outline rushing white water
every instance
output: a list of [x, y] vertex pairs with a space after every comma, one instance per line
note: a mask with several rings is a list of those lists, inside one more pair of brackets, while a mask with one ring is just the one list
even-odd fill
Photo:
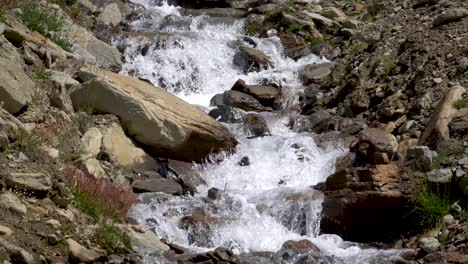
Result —
[[[371, 249], [362, 249], [355, 245], [344, 241], [337, 235], [319, 235], [319, 228], [322, 194], [310, 187], [324, 180], [333, 172], [336, 157], [343, 154], [343, 150], [336, 147], [318, 148], [310, 134], [296, 134], [286, 127], [287, 117], [280, 117], [273, 114], [264, 113], [273, 136], [250, 139], [245, 138], [240, 125], [227, 125], [240, 141], [235, 154], [224, 157], [223, 161], [217, 164], [194, 165], [193, 169], [199, 173], [206, 182], [193, 197], [158, 194], [142, 195], [143, 202], [133, 207], [133, 214], [139, 221], [170, 242], [201, 251], [223, 246], [231, 249], [236, 253], [259, 251], [278, 251], [286, 240], [308, 239], [318, 246], [324, 254], [336, 257], [336, 263], [366, 263], [377, 255], [392, 255], [391, 251], [384, 252]], [[241, 78], [249, 84], [261, 83], [263, 79], [278, 81], [293, 90], [301, 87], [297, 73], [301, 66], [312, 63], [319, 63], [324, 60], [313, 55], [295, 61], [285, 57], [277, 37], [266, 39], [253, 38], [258, 48], [272, 57], [275, 67], [255, 73], [244, 74], [232, 63], [235, 53], [234, 43], [242, 38], [243, 20], [212, 21], [207, 16], [193, 17], [182, 17], [178, 8], [169, 5], [153, 6], [151, 0], [132, 0], [146, 7], [151, 15], [150, 19], [134, 21], [133, 25], [137, 31], [154, 33], [149, 39], [138, 37], [122, 40], [127, 47], [125, 55], [127, 61], [122, 72], [144, 78], [172, 92], [191, 103], [207, 106], [213, 95], [230, 89], [236, 80]], [[214, 187], [220, 189], [222, 194], [216, 199], [207, 198], [208, 190]], [[237, 163], [246, 155], [250, 161], [250, 166], [241, 166]], [[184, 226], [180, 223], [188, 215], [195, 225]], [[158, 262], [156, 258], [149, 258], [148, 263]], [[172, 21], [169, 25], [165, 24], [168, 20]]]

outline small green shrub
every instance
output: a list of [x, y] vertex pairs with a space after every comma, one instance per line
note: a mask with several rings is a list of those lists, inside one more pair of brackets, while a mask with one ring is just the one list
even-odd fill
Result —
[[43, 143], [43, 139], [37, 135], [33, 133], [29, 133], [21, 129], [19, 129], [16, 135], [16, 141], [14, 147], [16, 147], [18, 150], [30, 155], [36, 152]]
[[299, 31], [303, 29], [303, 26], [302, 26], [298, 24], [290, 24], [286, 30], [284, 31], [289, 32], [294, 32]]
[[360, 41], [356, 41], [354, 42], [345, 48], [350, 55], [355, 56], [362, 52], [364, 48], [364, 47], [363, 43], [359, 42]]
[[244, 26], [244, 34], [247, 35], [252, 36], [257, 35], [261, 33], [262, 33], [263, 29], [261, 24], [259, 23], [249, 23]]
[[114, 225], [104, 224], [97, 229], [94, 236], [94, 239], [97, 244], [109, 254], [123, 254], [131, 252], [132, 248], [131, 244], [130, 239], [124, 232]]
[[54, 41], [59, 47], [60, 47], [64, 50], [68, 52], [72, 51], [71, 50], [71, 46], [68, 40], [61, 38], [58, 39]]
[[77, 2], [77, 0], [49, 0], [50, 3], [57, 4], [61, 6], [72, 6], [76, 4]]
[[454, 108], [458, 109], [467, 108], [468, 108], [468, 100], [463, 100], [464, 99], [460, 100], [457, 100], [457, 101], [453, 103]]
[[315, 39], [308, 40], [307, 43], [312, 46], [318, 45], [323, 43], [324, 41], [323, 39], [317, 38], [313, 38]]
[[439, 152], [437, 156], [433, 157], [432, 168], [430, 169], [435, 170], [445, 167], [455, 166], [459, 159], [464, 153], [464, 149], [463, 145], [458, 143], [459, 144], [453, 144], [448, 151]]
[[0, 5], [0, 22], [4, 22], [5, 20], [5, 11]]
[[452, 202], [450, 198], [450, 194], [448, 190], [440, 190], [440, 185], [436, 185], [433, 189], [426, 183], [422, 183], [418, 188], [416, 192], [416, 197], [417, 209], [420, 215], [423, 222], [423, 225], [431, 228], [437, 226], [442, 218], [449, 213]]
[[41, 80], [45, 80], [50, 78], [51, 74], [52, 73], [48, 72], [45, 68], [41, 68], [33, 70], [34, 75], [36, 79]]
[[88, 129], [93, 125], [93, 119], [92, 115], [87, 112], [83, 111], [78, 111], [77, 115], [76, 116], [76, 120], [78, 124], [78, 127], [81, 132], [85, 132]]
[[382, 61], [382, 65], [384, 74], [387, 75], [393, 71], [397, 66], [397, 63], [394, 57], [390, 56], [386, 56]]
[[19, 2], [19, 7], [22, 11], [20, 18], [28, 28], [32, 31], [38, 32], [43, 35], [47, 36], [50, 31], [56, 32], [60, 30], [63, 25], [63, 21], [56, 12], [50, 12], [50, 10], [46, 10], [40, 6], [37, 2], [25, 1]]

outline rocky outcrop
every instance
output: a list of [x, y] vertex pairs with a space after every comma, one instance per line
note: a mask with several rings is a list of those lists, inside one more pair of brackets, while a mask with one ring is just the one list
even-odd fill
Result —
[[0, 59], [0, 101], [4, 109], [13, 114], [17, 113], [30, 103], [32, 100], [34, 84], [21, 67], [21, 66], [11, 61], [1, 58]]
[[449, 125], [457, 111], [453, 105], [455, 101], [462, 99], [462, 96], [465, 91], [465, 88], [459, 85], [456, 85], [449, 90], [445, 95], [438, 105], [429, 122], [425, 130], [420, 139], [419, 144], [422, 145], [427, 145], [433, 147], [435, 147], [440, 140], [446, 140], [450, 138]]
[[270, 57], [259, 50], [253, 48], [247, 47], [240, 47], [238, 52], [234, 58], [233, 63], [242, 69], [245, 74], [252, 71], [259, 71], [273, 66], [273, 62], [272, 62]]
[[201, 161], [211, 153], [225, 150], [230, 151], [236, 146], [237, 142], [228, 130], [207, 115], [173, 95], [149, 84], [129, 77], [107, 72], [104, 78], [96, 78], [82, 84], [81, 88], [77, 89], [70, 94], [75, 107], [86, 105], [91, 107], [97, 112], [114, 114], [119, 118], [128, 135], [158, 155], [185, 161]]

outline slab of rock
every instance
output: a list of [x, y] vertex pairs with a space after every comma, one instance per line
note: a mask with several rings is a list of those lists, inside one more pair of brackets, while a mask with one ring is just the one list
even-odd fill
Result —
[[320, 249], [314, 244], [310, 241], [306, 239], [302, 239], [304, 240], [293, 241], [295, 240], [289, 240], [284, 243], [282, 247], [282, 249], [286, 250], [290, 250], [297, 254], [302, 254], [308, 252], [319, 253]]
[[280, 92], [278, 88], [272, 86], [262, 85], [246, 85], [243, 80], [238, 80], [232, 88], [231, 90], [242, 92], [252, 96], [258, 100], [261, 104], [265, 106], [274, 107], [276, 102], [279, 98]]
[[224, 105], [225, 105], [241, 109], [247, 111], [255, 111], [259, 112], [264, 111], [270, 111], [273, 109], [264, 106], [260, 104], [260, 102], [252, 96], [238, 91], [229, 90], [224, 93]]
[[292, 123], [292, 130], [298, 133], [306, 132], [321, 133], [327, 131], [332, 120], [332, 115], [326, 111], [322, 110], [307, 116], [300, 115], [293, 118]]
[[0, 237], [0, 246], [6, 249], [10, 256], [10, 258], [13, 262], [14, 263], [35, 264], [39, 263], [31, 254], [22, 248], [12, 244], [6, 240]]
[[370, 144], [376, 152], [393, 153], [397, 151], [398, 146], [398, 142], [395, 136], [381, 128], [368, 128], [361, 131], [358, 135], [360, 142], [366, 142]]
[[96, 251], [88, 249], [81, 245], [77, 242], [72, 239], [67, 239], [66, 242], [68, 246], [69, 251], [72, 257], [81, 262], [88, 263], [96, 261], [100, 258], [100, 256]]
[[433, 26], [435, 27], [452, 22], [460, 20], [463, 18], [468, 16], [468, 10], [464, 8], [451, 8], [453, 9], [446, 10], [442, 12], [443, 13], [438, 16], [437, 16], [433, 22]]
[[465, 88], [459, 85], [451, 87], [439, 103], [428, 124], [424, 132], [421, 137], [418, 145], [425, 145], [431, 147], [435, 147], [439, 141], [446, 140], [450, 138], [449, 129], [449, 125], [454, 115], [456, 114], [457, 110], [453, 107], [453, 103], [461, 99], [464, 92], [465, 92]]
[[135, 193], [157, 192], [161, 192], [169, 194], [176, 195], [182, 194], [182, 188], [180, 184], [174, 181], [162, 178], [161, 179], [157, 179], [139, 180], [134, 181], [132, 185], [132, 188]]
[[431, 150], [426, 146], [415, 146], [409, 148], [407, 154], [407, 159], [409, 160], [413, 160], [417, 163], [414, 164], [421, 169], [425, 171], [429, 171], [431, 169], [432, 165], [433, 154]]
[[429, 237], [427, 238], [422, 238], [420, 241], [420, 247], [431, 252], [437, 251], [440, 247], [441, 245], [439, 241], [435, 238], [433, 237]]
[[251, 113], [246, 115], [242, 118], [242, 121], [244, 132], [247, 137], [259, 137], [263, 136], [272, 135], [271, 134], [265, 119], [260, 115], [258, 114]]
[[0, 195], [0, 206], [14, 213], [19, 213], [17, 214], [25, 215], [27, 212], [27, 208], [25, 204], [15, 195], [14, 194], [9, 192], [6, 192]]
[[13, 234], [13, 231], [8, 227], [0, 225], [0, 236], [9, 236]]
[[122, 18], [122, 14], [118, 4], [116, 3], [111, 3], [104, 7], [104, 8], [103, 12], [99, 15], [97, 19], [107, 26], [116, 26], [121, 22]]
[[98, 179], [107, 175], [103, 168], [102, 167], [100, 161], [95, 158], [89, 158], [82, 162], [83, 168], [84, 171], [88, 174]]
[[162, 89], [141, 81], [125, 76], [109, 72], [101, 73], [106, 80], [97, 78], [82, 84], [81, 88], [70, 93], [74, 106], [87, 105], [92, 107], [95, 111], [103, 113], [110, 113], [118, 116], [127, 134], [132, 138], [160, 156], [186, 161], [201, 161], [211, 153], [226, 150], [233, 150], [237, 142], [227, 129], [206, 114], [189, 104]]
[[245, 47], [240, 47], [239, 52], [235, 55], [233, 63], [238, 66], [242, 69], [245, 74], [252, 71], [259, 71], [273, 66], [273, 63], [270, 57], [259, 50], [253, 48]]
[[213, 109], [209, 112], [209, 115], [215, 119], [220, 122], [231, 123], [240, 123], [242, 119], [242, 118], [246, 113], [246, 112], [240, 109], [233, 107], [227, 106], [225, 107], [221, 107]]
[[299, 74], [302, 81], [304, 85], [308, 85], [312, 83], [318, 83], [324, 78], [331, 74], [331, 70], [333, 66], [333, 64], [329, 63], [324, 63], [320, 64], [311, 64], [304, 66], [304, 67]]
[[52, 188], [52, 182], [51, 177], [47, 175], [42, 173], [10, 173], [6, 179], [5, 184], [10, 188], [20, 190], [24, 190], [30, 192], [41, 193], [45, 193], [49, 192]]
[[103, 135], [99, 129], [95, 127], [91, 127], [93, 128], [88, 129], [82, 137], [81, 139], [82, 151], [85, 158], [94, 157], [96, 157], [99, 153], [101, 151], [101, 147]]
[[21, 67], [21, 66], [17, 64], [3, 58], [0, 58], [0, 102], [4, 102], [2, 107], [12, 114], [18, 113], [21, 110], [26, 106], [31, 103], [32, 99], [34, 85], [33, 81], [29, 78]]
[[147, 230], [143, 233], [137, 232], [131, 229], [129, 229], [127, 233], [130, 238], [133, 250], [141, 254], [145, 254], [159, 252], [157, 253], [164, 252], [170, 250], [170, 247], [165, 244], [161, 242], [157, 235], [152, 232]]
[[134, 143], [128, 138], [120, 125], [116, 123], [112, 123], [107, 127], [103, 130], [102, 149], [105, 153], [107, 153], [110, 159], [113, 163], [125, 168], [136, 168], [136, 167], [150, 170], [159, 168], [159, 164], [141, 148], [136, 147]]

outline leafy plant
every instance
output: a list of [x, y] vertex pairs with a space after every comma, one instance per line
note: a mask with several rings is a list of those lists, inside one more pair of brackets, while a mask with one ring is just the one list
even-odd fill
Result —
[[132, 248], [131, 244], [130, 239], [124, 232], [114, 225], [104, 224], [97, 229], [94, 236], [94, 239], [97, 244], [109, 254], [123, 254], [131, 252]]
[[92, 115], [85, 111], [78, 111], [77, 115], [76, 116], [76, 120], [78, 124], [79, 129], [81, 132], [85, 132], [87, 129], [91, 127], [93, 123], [93, 119]]
[[43, 142], [42, 138], [37, 135], [33, 133], [30, 133], [20, 128], [16, 134], [16, 141], [14, 145], [18, 150], [23, 152], [27, 154], [31, 154], [35, 153], [42, 144]]
[[262, 25], [259, 23], [247, 23], [244, 28], [244, 34], [247, 35], [251, 36], [256, 35], [261, 33], [263, 29], [262, 30]]
[[298, 24], [290, 24], [286, 30], [284, 31], [289, 32], [294, 32], [302, 30], [303, 26], [302, 26]]
[[440, 190], [441, 186], [437, 184], [433, 189], [426, 183], [422, 183], [418, 188], [416, 192], [416, 197], [417, 209], [420, 215], [424, 225], [429, 227], [433, 227], [439, 224], [441, 219], [450, 212], [450, 209], [452, 202], [450, 198], [450, 192], [447, 190]]
[[54, 41], [59, 47], [60, 47], [64, 50], [68, 52], [71, 52], [71, 46], [68, 40], [67, 40], [63, 38], [60, 38]]
[[307, 41], [308, 44], [312, 46], [318, 45], [323, 43], [325, 41], [322, 39], [318, 38], [314, 38], [312, 39]]
[[0, 22], [4, 22], [5, 20], [5, 11], [0, 5]]
[[397, 63], [394, 57], [390, 56], [386, 56], [382, 61], [382, 65], [384, 74], [387, 75], [393, 71], [397, 66]]
[[49, 73], [45, 68], [34, 69], [33, 72], [34, 74], [36, 79], [41, 80], [49, 79], [51, 75], [50, 71]]
[[458, 100], [453, 103], [453, 107], [457, 109], [468, 108], [468, 100], [465, 100], [461, 99], [463, 100]]
[[23, 1], [18, 5], [22, 11], [20, 15], [21, 19], [24, 23], [31, 31], [35, 31], [40, 33], [43, 35], [48, 35], [48, 32], [57, 32], [62, 28], [63, 24], [63, 19], [59, 17], [56, 12], [51, 12], [43, 8], [36, 2], [27, 1]]

